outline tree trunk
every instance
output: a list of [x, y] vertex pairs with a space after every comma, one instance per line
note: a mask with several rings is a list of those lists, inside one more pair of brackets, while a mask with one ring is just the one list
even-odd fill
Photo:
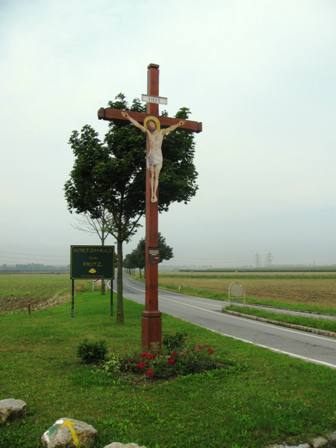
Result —
[[117, 240], [117, 251], [118, 255], [117, 270], [117, 315], [116, 317], [117, 323], [123, 324], [124, 322], [124, 317], [123, 294], [123, 242], [119, 240]]
[[[104, 295], [106, 294], [106, 290], [105, 279], [101, 279], [101, 294]], [[105, 241], [104, 228], [102, 228], [101, 245], [104, 246]]]

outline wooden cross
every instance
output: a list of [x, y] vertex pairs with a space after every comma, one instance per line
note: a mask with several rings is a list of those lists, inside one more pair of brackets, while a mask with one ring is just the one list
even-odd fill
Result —
[[[149, 168], [146, 171], [146, 233], [145, 258], [146, 262], [145, 271], [146, 288], [145, 305], [145, 309], [142, 316], [142, 345], [143, 349], [153, 351], [159, 351], [161, 347], [162, 337], [162, 331], [161, 314], [158, 307], [158, 263], [159, 259], [158, 244], [158, 202], [151, 202], [151, 186]], [[158, 102], [147, 102], [147, 113], [133, 112], [129, 112], [129, 115], [137, 121], [142, 124], [147, 116], [156, 116], [159, 120], [162, 128], [168, 127], [178, 123], [180, 119], [163, 116], [159, 116], [159, 106]], [[147, 80], [147, 93], [148, 97], [159, 98], [159, 65], [155, 64], [148, 65]], [[122, 115], [120, 109], [108, 108], [100, 108], [98, 111], [98, 118], [105, 120], [117, 122], [124, 122], [129, 120]], [[202, 131], [202, 123], [188, 120], [184, 120], [184, 124], [178, 128], [187, 132], [194, 132], [198, 133]], [[149, 142], [147, 137], [147, 155], [149, 150]]]

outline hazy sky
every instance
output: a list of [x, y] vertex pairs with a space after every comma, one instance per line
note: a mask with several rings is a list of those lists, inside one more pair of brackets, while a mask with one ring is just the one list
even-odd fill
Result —
[[[331, 0], [173, 0], [166, 2], [155, 0], [0, 0], [0, 84], [1, 88], [0, 205], [0, 263], [40, 262], [57, 264], [68, 263], [70, 244], [97, 244], [97, 238], [74, 230], [75, 218], [67, 212], [63, 188], [73, 164], [72, 151], [67, 143], [72, 130], [89, 123], [103, 136], [108, 124], [97, 120], [96, 112], [118, 93], [123, 91], [130, 100], [146, 92], [147, 65], [152, 62], [160, 65], [160, 95], [168, 97], [168, 111], [172, 116], [182, 105], [192, 109], [192, 119], [203, 122], [204, 132], [196, 136], [196, 164], [199, 175], [199, 192], [188, 205], [175, 205], [160, 217], [160, 230], [174, 250], [176, 264], [227, 266], [255, 263], [255, 254], [272, 251], [275, 263], [336, 263], [336, 232], [335, 191], [336, 143], [335, 128], [336, 106], [336, 2]], [[130, 251], [144, 234], [143, 228], [125, 251]]]

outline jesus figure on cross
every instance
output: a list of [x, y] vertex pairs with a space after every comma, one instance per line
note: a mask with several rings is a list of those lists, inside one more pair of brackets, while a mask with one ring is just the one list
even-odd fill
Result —
[[131, 123], [137, 127], [148, 136], [149, 146], [149, 150], [147, 156], [147, 167], [150, 171], [151, 191], [151, 202], [157, 202], [157, 192], [160, 172], [163, 164], [162, 147], [163, 138], [180, 126], [184, 125], [186, 121], [181, 120], [176, 124], [164, 129], [160, 129], [160, 122], [158, 118], [154, 116], [147, 116], [144, 121], [144, 126], [130, 116], [126, 111], [122, 111], [121, 114], [124, 118], [128, 119]]

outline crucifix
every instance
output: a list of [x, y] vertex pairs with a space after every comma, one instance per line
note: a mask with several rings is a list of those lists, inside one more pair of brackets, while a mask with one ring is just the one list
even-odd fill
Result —
[[147, 95], [143, 95], [143, 99], [147, 104], [147, 113], [125, 111], [113, 108], [99, 108], [98, 113], [98, 119], [119, 122], [129, 121], [146, 133], [146, 157], [147, 161], [146, 174], [146, 209], [145, 280], [146, 284], [145, 303], [145, 309], [142, 316], [142, 349], [153, 351], [159, 351], [161, 347], [162, 333], [161, 314], [158, 307], [158, 264], [159, 260], [158, 237], [158, 205], [159, 197], [158, 192], [159, 176], [162, 165], [162, 155], [161, 148], [163, 137], [176, 129], [188, 132], [202, 132], [202, 123], [163, 116], [159, 116], [159, 104], [166, 104], [166, 98], [159, 96], [159, 64], [149, 64], [147, 75]]

